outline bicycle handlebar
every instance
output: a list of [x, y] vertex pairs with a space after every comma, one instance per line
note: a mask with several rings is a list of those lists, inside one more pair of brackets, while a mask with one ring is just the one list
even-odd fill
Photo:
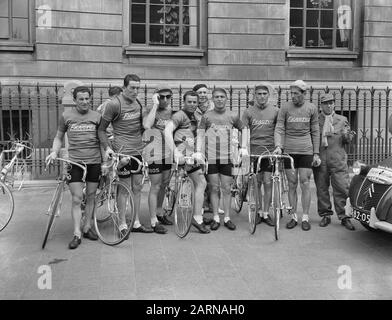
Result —
[[[205, 156], [205, 155], [202, 154], [203, 158], [202, 160], [198, 159], [195, 159], [193, 155], [191, 156], [183, 156], [184, 159], [186, 164], [191, 165], [195, 163], [196, 162], [201, 162], [200, 164], [207, 166], [206, 167], [205, 172], [208, 172], [208, 162]], [[179, 164], [179, 162], [177, 158], [175, 161], [176, 169], [178, 168]], [[191, 163], [189, 162], [193, 160], [193, 163]]]
[[109, 167], [112, 167], [116, 161], [118, 162], [120, 161], [120, 157], [125, 157], [130, 159], [130, 160], [132, 159], [138, 163], [138, 168], [135, 170], [131, 170], [130, 169], [131, 173], [136, 173], [140, 172], [141, 169], [143, 165], [142, 161], [141, 161], [137, 158], [135, 156], [127, 155], [119, 153], [112, 153], [111, 157], [114, 161], [112, 163]]
[[270, 160], [271, 162], [273, 159], [278, 160], [285, 159], [289, 159], [290, 161], [291, 169], [295, 170], [294, 169], [294, 160], [291, 156], [287, 155], [271, 154], [267, 154], [269, 155], [252, 155], [250, 156], [258, 157], [257, 168], [257, 172], [258, 172], [260, 168], [261, 161], [266, 158]]
[[[83, 170], [83, 175], [82, 179], [84, 183], [86, 178], [87, 172], [87, 168], [86, 164], [80, 164], [72, 161], [68, 159], [58, 158], [54, 159], [57, 160], [62, 161], [71, 165], [73, 165], [77, 166]], [[46, 165], [48, 167], [52, 160], [49, 160]]]

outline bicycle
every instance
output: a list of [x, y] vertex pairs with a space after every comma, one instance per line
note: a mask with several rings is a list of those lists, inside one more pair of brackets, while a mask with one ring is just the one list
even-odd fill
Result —
[[[145, 179], [147, 170], [144, 167], [146, 164], [135, 157], [118, 153], [112, 153], [112, 163], [106, 168], [111, 169], [111, 171], [100, 191], [95, 197], [94, 224], [98, 236], [103, 243], [113, 246], [121, 243], [128, 238], [132, 229], [136, 216], [134, 208], [133, 193], [127, 184], [119, 180], [118, 171], [118, 167], [122, 157], [132, 159], [138, 163], [138, 168], [130, 173], [137, 173], [143, 168], [142, 172], [143, 176], [143, 183]], [[127, 221], [127, 229], [124, 228], [125, 232], [120, 231], [121, 223], [121, 213], [124, 214]], [[120, 192], [123, 196], [119, 202], [119, 196]]]
[[[185, 164], [180, 166], [177, 160], [172, 174], [174, 177], [174, 189], [168, 197], [171, 197], [172, 205], [172, 211], [174, 214], [174, 220], [175, 232], [178, 237], [182, 238], [186, 237], [190, 230], [194, 212], [194, 185], [192, 179], [188, 175], [185, 169], [185, 165], [191, 165], [195, 165], [195, 159], [191, 156], [184, 157]], [[204, 166], [204, 172], [207, 172], [208, 168], [208, 164], [205, 159], [201, 161]]]
[[[18, 166], [19, 157], [25, 149], [34, 149], [27, 146], [27, 142], [13, 142], [11, 148], [8, 150], [3, 150], [0, 154], [0, 165], [1, 165], [7, 153], [14, 154], [8, 164], [1, 168], [0, 177], [0, 233], [8, 225], [13, 215], [14, 211], [14, 200], [12, 190], [14, 179], [8, 176], [9, 173], [13, 171], [15, 166]], [[23, 181], [20, 185], [19, 190], [22, 187]]]
[[[66, 185], [71, 178], [69, 171], [73, 166], [77, 166], [83, 170], [83, 174], [82, 181], [85, 182], [87, 172], [87, 168], [85, 164], [80, 164], [67, 159], [60, 158], [56, 158], [57, 161], [63, 162], [62, 176], [58, 178], [58, 182], [56, 188], [48, 209], [46, 213], [48, 216], [48, 222], [45, 231], [44, 238], [42, 244], [42, 249], [44, 249], [49, 238], [49, 235], [54, 231], [54, 226], [55, 218], [60, 216], [63, 196], [64, 191]], [[46, 171], [51, 163], [50, 159], [46, 165]]]
[[280, 220], [283, 216], [283, 212], [287, 209], [285, 204], [283, 201], [283, 193], [287, 192], [287, 178], [284, 173], [285, 172], [281, 173], [282, 169], [281, 169], [284, 164], [283, 159], [289, 159], [290, 161], [291, 169], [294, 170], [294, 161], [292, 157], [288, 155], [267, 154], [269, 155], [259, 155], [257, 165], [257, 170], [259, 170], [260, 164], [263, 159], [269, 159], [271, 164], [273, 168], [273, 172], [271, 177], [272, 183], [271, 212], [272, 210], [274, 224], [275, 240], [279, 239]]

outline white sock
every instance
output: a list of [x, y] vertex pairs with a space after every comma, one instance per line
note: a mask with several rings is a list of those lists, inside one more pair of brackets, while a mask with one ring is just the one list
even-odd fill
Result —
[[264, 219], [267, 219], [269, 214], [268, 212], [263, 212], [262, 214]]
[[139, 220], [136, 220], [134, 223], [133, 227], [136, 228], [142, 227], [141, 226], [141, 224]]
[[127, 224], [121, 224], [119, 227], [119, 231], [121, 232], [123, 230], [129, 229], [128, 228]]
[[227, 223], [230, 219], [230, 217], [224, 217], [224, 222]]
[[214, 218], [213, 218], [216, 222], [220, 223], [220, 219], [219, 215], [214, 215]]
[[74, 236], [75, 236], [79, 238], [80, 240], [81, 238], [81, 233], [77, 234], [75, 231]]
[[303, 214], [302, 219], [302, 221], [306, 221], [309, 222], [309, 215], [305, 214]]
[[290, 216], [292, 216], [292, 220], [293, 219], [297, 222], [298, 222], [298, 218], [296, 213], [294, 213]]
[[152, 219], [151, 217], [151, 226], [154, 227], [155, 227], [155, 226], [158, 222], [158, 220], [156, 216], [155, 215]]
[[201, 215], [194, 215], [194, 218], [195, 220], [198, 224], [202, 224], [203, 223], [203, 219]]

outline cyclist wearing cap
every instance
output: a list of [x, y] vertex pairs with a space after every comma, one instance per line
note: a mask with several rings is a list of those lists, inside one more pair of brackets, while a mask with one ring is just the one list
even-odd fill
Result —
[[[208, 179], [211, 186], [211, 201], [213, 208], [214, 220], [211, 224], [211, 230], [217, 230], [220, 225], [220, 219], [218, 214], [219, 196], [221, 190], [223, 195], [224, 215], [224, 225], [230, 230], [234, 230], [237, 228], [230, 219], [231, 185], [233, 180], [232, 175], [232, 163], [231, 144], [233, 137], [233, 129], [243, 130], [243, 126], [242, 122], [237, 115], [235, 115], [226, 109], [227, 97], [226, 91], [222, 88], [215, 88], [212, 94], [214, 105], [214, 110], [208, 111], [202, 118], [199, 127], [198, 133], [197, 150], [202, 150], [205, 145], [205, 139], [206, 137], [206, 153], [209, 164], [208, 173]], [[240, 152], [244, 155], [248, 154], [247, 149], [243, 148]], [[242, 146], [246, 146], [246, 140], [242, 142]], [[243, 135], [243, 138], [247, 135]]]
[[[273, 92], [272, 86], [268, 83], [262, 83], [255, 86], [254, 93], [254, 104], [244, 111], [242, 119], [243, 125], [250, 130], [250, 151], [252, 155], [260, 155], [269, 151], [272, 153], [275, 147], [274, 142], [274, 133], [279, 109], [274, 106], [269, 100]], [[260, 166], [260, 173], [257, 175], [260, 188], [259, 193], [261, 200], [261, 183], [264, 187], [264, 211], [259, 213], [257, 217], [257, 223], [265, 222], [270, 226], [274, 226], [272, 219], [269, 215], [269, 208], [271, 203], [272, 189], [272, 184], [271, 180], [272, 170], [268, 159], [262, 159]], [[257, 159], [254, 160], [254, 172], [256, 172], [257, 164]]]
[[198, 107], [195, 112], [195, 118], [197, 119], [198, 123], [199, 124], [203, 115], [208, 111], [214, 109], [214, 105], [212, 101], [208, 98], [209, 91], [207, 86], [204, 84], [198, 84], [194, 86], [192, 90], [198, 94], [199, 98], [199, 103]]
[[[164, 194], [165, 188], [169, 182], [172, 163], [172, 159], [170, 149], [166, 146], [163, 133], [166, 125], [170, 120], [172, 116], [172, 111], [170, 103], [172, 96], [172, 90], [168, 87], [163, 85], [157, 88], [152, 98], [153, 105], [145, 111], [145, 115], [143, 118], [143, 125], [146, 130], [144, 134], [144, 140], [148, 143], [144, 149], [143, 155], [149, 165], [148, 170], [151, 185], [148, 199], [151, 222], [155, 232], [163, 234], [168, 230], [162, 226], [174, 224], [165, 216], [163, 216], [162, 205], [164, 198]], [[160, 212], [158, 216], [158, 208]]]
[[[142, 161], [141, 154], [143, 150], [142, 136], [143, 124], [142, 125], [143, 113], [142, 106], [137, 98], [140, 87], [140, 79], [137, 75], [129, 74], [124, 77], [124, 83], [123, 92], [117, 97], [109, 102], [106, 106], [99, 129], [100, 138], [106, 150], [105, 154], [107, 158], [114, 152], [120, 153], [132, 156]], [[135, 219], [134, 225], [132, 231], [137, 232], [150, 233], [154, 230], [140, 224], [139, 218], [142, 183], [142, 172], [130, 173], [138, 169], [138, 163], [132, 159], [129, 163], [127, 159], [123, 159], [123, 163], [119, 173], [120, 180], [127, 184], [132, 189], [134, 197]], [[127, 226], [125, 212], [121, 212], [119, 231], [126, 233]], [[113, 149], [109, 147], [106, 130], [110, 123], [113, 127], [113, 141], [112, 143]], [[119, 202], [127, 195], [120, 189]]]
[[81, 227], [81, 221], [82, 215], [81, 208], [81, 204], [83, 197], [83, 170], [76, 166], [72, 166], [69, 172], [71, 178], [68, 182], [72, 198], [72, 205], [71, 210], [74, 228], [74, 236], [72, 240], [69, 244], [69, 249], [75, 249], [81, 244], [81, 234], [83, 229], [83, 237], [92, 240], [97, 240], [98, 237], [91, 227], [94, 204], [94, 199], [98, 185], [101, 172], [101, 163], [102, 159], [101, 154], [100, 143], [98, 135], [98, 127], [102, 118], [98, 112], [91, 110], [91, 92], [87, 87], [79, 86], [74, 89], [73, 96], [76, 107], [65, 110], [60, 119], [58, 130], [53, 143], [52, 152], [46, 159], [46, 161], [51, 161], [56, 159], [60, 151], [65, 134], [67, 132], [69, 146], [68, 149], [69, 160], [78, 163], [87, 164], [85, 222], [82, 230]]
[[[305, 82], [301, 80], [296, 80], [290, 87], [292, 101], [281, 107], [278, 114], [277, 122], [275, 132], [275, 142], [276, 148], [275, 152], [279, 154], [283, 151], [293, 157], [295, 170], [287, 170], [287, 175], [289, 187], [289, 201], [292, 218], [286, 226], [289, 230], [293, 228], [298, 224], [298, 219], [296, 214], [298, 197], [297, 196], [297, 186], [299, 180], [302, 193], [301, 199], [303, 212], [302, 221], [302, 229], [306, 231], [310, 230], [309, 217], [309, 211], [311, 200], [310, 186], [309, 185], [312, 172], [312, 165], [316, 166], [320, 165], [319, 148], [320, 140], [318, 111], [314, 104], [309, 102], [305, 101], [307, 86]], [[286, 169], [290, 168], [289, 162], [285, 160], [285, 165]]]
[[356, 230], [349, 218], [345, 213], [346, 200], [348, 196], [349, 184], [349, 178], [347, 162], [347, 154], [344, 147], [351, 142], [353, 135], [346, 117], [339, 115], [334, 112], [335, 104], [335, 100], [333, 95], [329, 93], [321, 96], [320, 130], [321, 136], [320, 156], [321, 160], [321, 165], [313, 169], [314, 177], [317, 189], [318, 205], [318, 213], [322, 218], [319, 226], [325, 227], [330, 223], [333, 212], [330, 198], [329, 187], [331, 184], [333, 190], [334, 208], [339, 219], [344, 227], [349, 230]]
[[[182, 109], [174, 114], [166, 126], [164, 132], [167, 145], [171, 150], [175, 160], [180, 164], [184, 164], [184, 156], [193, 156], [196, 161], [203, 158], [202, 154], [195, 153], [195, 140], [197, 128], [197, 121], [195, 118], [194, 114], [198, 105], [198, 94], [193, 91], [187, 91], [184, 95], [184, 105]], [[194, 185], [194, 216], [192, 220], [192, 225], [196, 227], [200, 233], [208, 233], [211, 231], [204, 225], [203, 218], [202, 208], [204, 192], [206, 185], [205, 177], [199, 164], [191, 165], [186, 164], [185, 168]]]

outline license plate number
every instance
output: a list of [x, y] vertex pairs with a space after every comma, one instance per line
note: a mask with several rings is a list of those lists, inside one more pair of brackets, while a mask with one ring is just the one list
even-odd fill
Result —
[[365, 213], [355, 209], [353, 209], [352, 212], [354, 218], [359, 221], [369, 224], [370, 220], [370, 213]]

